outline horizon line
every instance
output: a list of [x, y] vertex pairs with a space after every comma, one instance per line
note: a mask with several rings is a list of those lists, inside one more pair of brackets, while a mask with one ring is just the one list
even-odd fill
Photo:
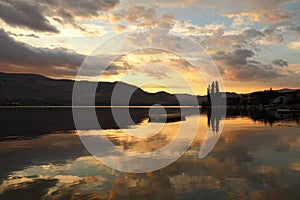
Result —
[[[126, 84], [131, 85], [140, 89], [148, 93], [152, 93], [153, 94], [163, 92], [170, 94], [177, 95], [190, 95], [204, 97], [208, 95], [206, 94], [197, 94], [179, 93], [171, 93], [164, 91], [150, 92], [143, 89], [139, 87], [132, 84], [120, 81], [111, 81], [113, 82], [107, 81], [99, 81], [83, 80], [79, 80], [68, 78], [53, 78], [53, 77], [40, 74], [28, 73], [18, 73], [6, 72], [0, 71], [0, 74], [15, 75], [35, 75], [43, 77], [47, 79], [48, 79], [56, 81], [74, 81], [74, 82], [78, 81], [94, 83], [114, 83], [121, 82]], [[222, 91], [219, 93], [233, 93], [241, 95], [250, 94], [256, 92], [264, 92], [265, 90], [269, 91], [272, 88], [273, 91], [278, 91], [287, 89], [292, 90], [300, 90], [300, 88], [291, 88], [287, 87], [277, 88], [269, 87], [266, 89], [254, 90], [250, 92], [246, 93], [240, 93], [236, 91]], [[224, 89], [226, 89], [226, 87], [224, 84]]]

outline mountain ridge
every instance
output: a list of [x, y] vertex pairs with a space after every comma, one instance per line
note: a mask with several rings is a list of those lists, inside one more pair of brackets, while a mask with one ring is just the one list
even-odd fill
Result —
[[[72, 106], [72, 99], [74, 80], [62, 79], [53, 79], [37, 74], [17, 74], [0, 72], [0, 105], [3, 106]], [[172, 106], [179, 105], [178, 101], [175, 95], [163, 91], [152, 93], [147, 92], [138, 87], [122, 82], [101, 82], [79, 81], [78, 84], [93, 84], [97, 83], [98, 85], [95, 96], [96, 97], [95, 102], [96, 106], [111, 106], [111, 98], [112, 92], [117, 83], [122, 86], [122, 92], [134, 90], [134, 92], [130, 100], [130, 105], [139, 106], [158, 104]], [[187, 98], [186, 105], [191, 105], [193, 96], [191, 95], [179, 94], [184, 96]], [[116, 105], [124, 105], [124, 103], [121, 99], [117, 99]], [[82, 105], [85, 105], [83, 100]], [[83, 94], [84, 96], [89, 94]]]
[[[53, 79], [39, 74], [13, 73], [8, 73], [0, 72], [0, 106], [72, 106], [72, 99], [74, 80], [66, 79]], [[185, 104], [180, 106], [186, 106], [195, 105], [193, 102], [195, 96], [188, 94], [171, 94], [164, 91], [160, 91], [155, 93], [150, 93], [136, 86], [122, 82], [98, 82], [84, 81], [76, 82], [80, 84], [93, 84], [97, 83], [98, 85], [95, 96], [95, 106], [111, 106], [111, 97], [113, 89], [117, 84], [123, 86], [121, 92], [131, 91], [134, 90], [129, 103], [130, 106], [147, 106], [155, 104], [159, 104], [167, 106], [178, 106], [179, 104], [176, 96], [177, 96], [185, 100]], [[276, 92], [279, 94], [283, 92], [297, 91], [300, 89], [283, 88], [276, 90], [254, 91], [250, 93], [239, 94], [235, 92], [226, 92], [227, 100], [249, 95], [259, 95], [267, 91]], [[208, 100], [206, 95], [204, 96], [196, 96], [199, 105], [201, 105]], [[126, 102], [120, 98], [113, 105], [128, 106], [128, 102]], [[237, 104], [237, 102], [235, 101], [230, 104]], [[81, 105], [85, 105], [84, 100]]]

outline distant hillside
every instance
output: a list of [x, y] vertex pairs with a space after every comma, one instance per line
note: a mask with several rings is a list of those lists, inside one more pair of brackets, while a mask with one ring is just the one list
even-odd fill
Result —
[[[5, 106], [3, 105], [11, 106], [15, 105], [36, 106], [67, 106], [72, 105], [72, 94], [74, 82], [73, 80], [57, 80], [34, 74], [14, 74], [0, 73], [0, 105]], [[123, 92], [134, 89], [135, 91], [130, 100], [130, 105], [151, 105], [155, 104], [168, 105], [178, 105], [177, 98], [173, 95], [165, 92], [151, 93], [146, 92], [135, 86], [124, 83], [121, 83]], [[98, 106], [111, 104], [111, 95], [114, 88], [117, 83], [104, 82], [100, 82], [97, 89], [95, 102]], [[190, 99], [194, 97], [190, 95], [181, 94], [180, 97], [185, 99], [187, 103], [186, 105], [189, 105]], [[119, 105], [124, 105], [124, 103], [120, 97], [116, 103]], [[93, 83], [84, 81], [79, 84], [93, 84]], [[206, 99], [203, 97], [198, 97], [201, 101]], [[84, 100], [81, 104], [84, 105]]]

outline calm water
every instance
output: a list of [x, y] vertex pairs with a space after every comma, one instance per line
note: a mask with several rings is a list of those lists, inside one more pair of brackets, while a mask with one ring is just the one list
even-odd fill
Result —
[[[193, 109], [189, 109], [184, 121], [166, 123], [160, 133], [146, 139], [140, 139], [124, 134], [123, 130], [139, 128], [133, 124], [125, 124], [121, 127], [116, 126], [109, 109], [97, 109], [99, 122], [108, 138], [120, 148], [135, 152], [153, 151], [162, 147], [170, 142], [174, 138], [180, 123], [193, 123], [199, 120], [199, 129], [191, 147], [174, 163], [160, 170], [148, 173], [136, 174], [120, 172], [112, 169], [102, 164], [89, 154], [81, 142], [75, 130], [70, 109], [33, 108], [29, 109], [0, 109], [0, 199], [31, 199], [125, 199], [300, 199], [300, 132], [299, 115], [284, 115], [258, 110], [229, 110], [226, 118], [222, 116], [212, 116], [208, 113], [195, 115]], [[224, 122], [225, 126], [217, 143], [211, 152], [204, 159], [199, 159], [199, 151], [208, 128], [219, 135], [219, 126]], [[148, 125], [148, 109], [130, 109], [134, 122], [141, 126]], [[97, 134], [96, 129], [82, 131], [86, 134]], [[168, 109], [168, 113], [178, 113], [178, 109]]]

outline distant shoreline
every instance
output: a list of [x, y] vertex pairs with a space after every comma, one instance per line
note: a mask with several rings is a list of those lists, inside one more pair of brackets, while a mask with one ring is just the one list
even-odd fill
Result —
[[156, 108], [160, 108], [162, 107], [167, 109], [180, 108], [202, 108], [202, 106], [0, 106], [0, 109], [5, 108], [50, 108], [48, 109], [55, 108], [91, 108], [101, 109], [104, 108], [130, 108], [139, 109]]

